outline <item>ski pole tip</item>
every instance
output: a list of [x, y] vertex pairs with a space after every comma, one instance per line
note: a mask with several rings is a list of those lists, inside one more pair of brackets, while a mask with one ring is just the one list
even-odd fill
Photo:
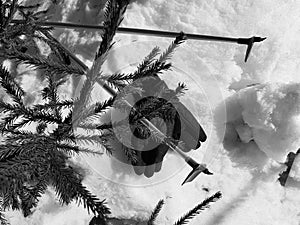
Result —
[[199, 164], [198, 167], [194, 168], [188, 175], [181, 185], [185, 185], [183, 184], [193, 181], [199, 174], [203, 172], [204, 174], [209, 175], [213, 175], [213, 173], [208, 170], [205, 164]]

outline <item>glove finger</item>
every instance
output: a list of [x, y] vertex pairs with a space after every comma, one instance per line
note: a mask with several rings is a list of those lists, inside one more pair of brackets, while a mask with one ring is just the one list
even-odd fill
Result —
[[144, 166], [133, 166], [134, 170], [134, 171], [137, 175], [141, 175], [144, 174], [145, 170], [146, 167]]
[[184, 142], [185, 146], [184, 144], [185, 148], [183, 150], [186, 152], [190, 151], [192, 149], [198, 149], [201, 145], [201, 143], [191, 135], [187, 132], [183, 132], [181, 135], [180, 140]]
[[148, 151], [144, 151], [141, 153], [141, 157], [143, 161], [146, 165], [151, 165], [162, 161], [169, 148], [168, 146], [164, 144], [160, 144], [159, 146], [152, 150]]
[[145, 174], [145, 176], [149, 178], [153, 176], [155, 171], [156, 164], [151, 164], [153, 165], [146, 166], [144, 174]]
[[181, 136], [180, 140], [184, 141], [187, 146], [192, 148], [194, 149], [200, 147], [200, 141], [205, 142], [207, 138], [205, 132], [194, 116], [192, 114], [183, 104], [179, 102], [176, 106], [177, 112], [179, 113], [180, 119], [181, 124], [183, 132], [181, 132]]
[[162, 166], [162, 162], [159, 162], [155, 164], [155, 172], [159, 172], [161, 170]]

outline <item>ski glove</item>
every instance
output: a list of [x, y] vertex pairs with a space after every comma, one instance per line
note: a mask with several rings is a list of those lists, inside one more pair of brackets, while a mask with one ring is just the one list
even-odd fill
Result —
[[[201, 146], [201, 142], [205, 142], [207, 138], [204, 130], [192, 114], [179, 100], [174, 91], [169, 89], [165, 82], [157, 76], [154, 77], [148, 77], [139, 81], [138, 86], [142, 88], [142, 94], [133, 92], [127, 93], [125, 99], [133, 106], [127, 117], [129, 126], [127, 130], [117, 129], [112, 129], [113, 133], [112, 138], [108, 139], [107, 145], [112, 151], [113, 156], [122, 162], [131, 164], [136, 174], [140, 175], [144, 174], [147, 177], [151, 177], [156, 172], [161, 170], [163, 159], [169, 149], [169, 147], [160, 140], [157, 139], [143, 123], [139, 120], [144, 117], [157, 127], [166, 136], [171, 139], [174, 144], [178, 144], [183, 151], [187, 152], [192, 149], [196, 149]], [[108, 123], [115, 123], [120, 121], [125, 118], [121, 114], [118, 109], [112, 108], [101, 119], [103, 124]], [[124, 135], [129, 132], [132, 135]]]

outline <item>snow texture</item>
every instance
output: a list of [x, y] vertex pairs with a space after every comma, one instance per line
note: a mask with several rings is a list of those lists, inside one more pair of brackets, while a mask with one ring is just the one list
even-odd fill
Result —
[[[80, 157], [73, 159], [88, 172], [84, 182], [92, 192], [102, 199], [106, 198], [114, 217], [143, 219], [147, 218], [159, 199], [164, 198], [166, 202], [156, 224], [171, 224], [187, 211], [214, 192], [221, 191], [224, 195], [223, 199], [194, 219], [190, 224], [223, 225], [254, 225], [299, 225], [300, 218], [299, 209], [300, 203], [299, 156], [295, 162], [285, 188], [281, 187], [277, 179], [279, 173], [285, 170], [285, 166], [277, 162], [284, 162], [287, 152], [297, 150], [299, 146], [299, 128], [300, 124], [299, 109], [300, 29], [300, 2], [281, 0], [202, 1], [196, 0], [136, 0], [129, 7], [122, 26], [186, 32], [238, 37], [250, 37], [254, 35], [268, 38], [263, 43], [255, 44], [247, 63], [244, 63], [245, 46], [226, 43], [195, 41], [187, 41], [175, 54], [173, 60], [175, 69], [163, 76], [170, 86], [180, 82], [185, 82], [190, 90], [181, 100], [192, 112], [207, 132], [209, 140], [197, 150], [190, 153], [196, 159], [207, 164], [210, 170], [214, 172], [213, 176], [200, 175], [195, 181], [184, 186], [179, 186], [191, 169], [176, 155], [168, 154], [163, 164], [162, 171], [151, 178], [135, 175], [132, 169], [107, 156], [96, 158]], [[83, 208], [75, 205], [59, 206], [50, 188], [31, 217], [24, 219], [19, 212], [6, 212], [12, 225], [86, 225], [91, 218]], [[156, 45], [166, 48], [173, 39], [117, 34], [116, 43], [105, 67], [107, 73], [130, 70]], [[73, 52], [89, 66], [100, 39], [99, 32], [75, 29], [57, 29], [54, 34]], [[97, 23], [103, 19], [102, 4], [94, 10], [91, 6], [97, 1], [65, 0], [58, 6], [52, 8], [53, 20], [86, 23]], [[98, 90], [103, 99], [109, 96], [102, 91]], [[28, 89], [32, 82], [26, 82]], [[202, 188], [208, 188], [208, 192]]]

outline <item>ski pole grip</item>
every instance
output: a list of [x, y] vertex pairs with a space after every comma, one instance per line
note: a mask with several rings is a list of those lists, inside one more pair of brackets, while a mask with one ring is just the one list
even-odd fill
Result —
[[251, 38], [238, 38], [237, 41], [238, 44], [250, 45], [248, 44], [251, 42]]
[[253, 37], [247, 38], [238, 38], [237, 41], [238, 44], [250, 45], [256, 42], [260, 42], [265, 40], [267, 38], [263, 38], [254, 36]]

